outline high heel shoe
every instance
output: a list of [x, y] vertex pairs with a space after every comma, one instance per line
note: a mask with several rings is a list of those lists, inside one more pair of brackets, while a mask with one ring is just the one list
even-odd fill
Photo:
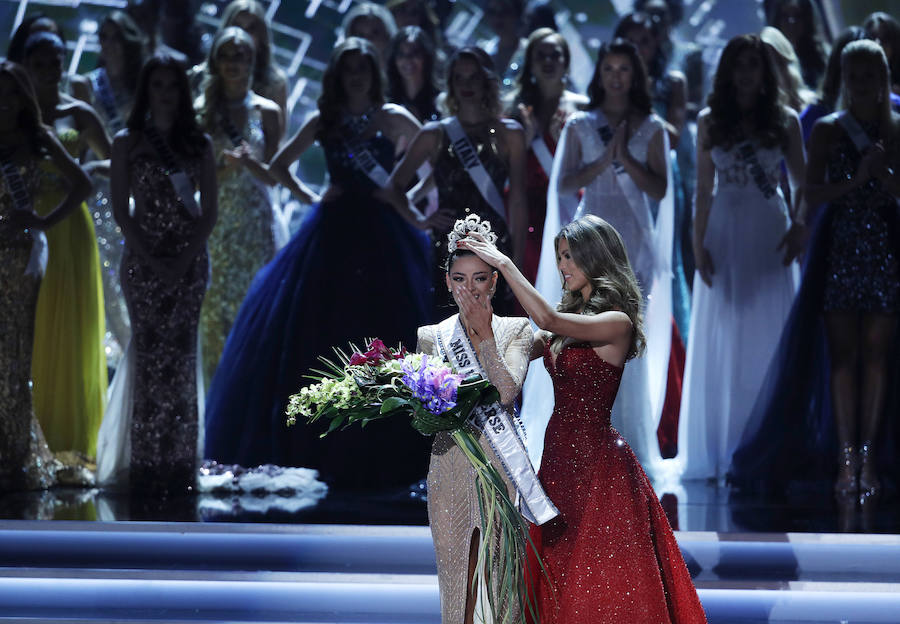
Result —
[[880, 491], [880, 482], [876, 474], [875, 457], [874, 449], [871, 441], [864, 441], [861, 445], [859, 450], [860, 470], [858, 483], [860, 496], [861, 500], [866, 497], [875, 497]]
[[842, 499], [857, 496], [859, 489], [858, 471], [860, 457], [856, 449], [853, 445], [848, 444], [843, 446], [839, 453], [839, 461], [838, 476], [834, 485], [834, 490], [835, 496]]

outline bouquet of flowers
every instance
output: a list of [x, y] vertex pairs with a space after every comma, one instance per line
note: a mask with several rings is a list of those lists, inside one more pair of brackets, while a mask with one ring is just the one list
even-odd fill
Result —
[[[530, 592], [524, 592], [525, 549], [521, 546], [528, 540], [528, 525], [508, 496], [506, 485], [497, 469], [486, 456], [473, 428], [465, 426], [470, 412], [481, 402], [493, 402], [500, 398], [496, 388], [480, 376], [464, 378], [439, 358], [421, 353], [408, 353], [404, 348], [390, 349], [380, 340], [371, 340], [366, 352], [353, 347], [350, 355], [335, 347], [338, 363], [320, 357], [327, 370], [315, 370], [321, 376], [309, 377], [317, 382], [291, 396], [287, 409], [287, 424], [294, 425], [300, 417], [308, 422], [329, 421], [323, 437], [336, 430], [358, 423], [364, 427], [369, 421], [405, 415], [416, 430], [427, 435], [447, 430], [475, 469], [481, 522], [484, 528], [473, 587], [478, 587], [479, 575], [487, 587], [498, 587], [496, 594], [488, 592], [488, 610], [496, 615], [501, 605], [518, 601], [524, 610]], [[501, 579], [494, 578], [494, 569], [503, 570]], [[489, 545], [500, 543], [498, 553], [493, 552]], [[534, 608], [529, 603], [528, 608], [534, 616]]]

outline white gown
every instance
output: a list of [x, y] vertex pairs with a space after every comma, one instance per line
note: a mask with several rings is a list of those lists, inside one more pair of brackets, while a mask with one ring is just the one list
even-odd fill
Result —
[[[671, 183], [662, 202], [655, 223], [650, 209], [650, 198], [631, 183], [624, 189], [613, 168], [609, 167], [586, 186], [581, 200], [573, 216], [569, 200], [556, 194], [558, 177], [601, 157], [606, 149], [598, 131], [601, 124], [607, 125], [599, 109], [573, 114], [564, 128], [556, 153], [548, 194], [548, 204], [541, 258], [536, 282], [538, 290], [553, 305], [561, 299], [561, 285], [556, 263], [553, 239], [561, 227], [572, 219], [591, 214], [601, 217], [615, 227], [622, 237], [645, 298], [645, 331], [648, 347], [644, 355], [627, 363], [612, 413], [612, 424], [629, 443], [648, 475], [653, 479], [662, 478], [664, 469], [656, 434], [664, 400], [671, 338], [671, 257], [674, 210]], [[542, 451], [543, 431], [553, 407], [552, 391], [549, 378], [538, 361], [529, 370], [524, 390], [523, 417], [528, 435], [529, 451], [537, 464]], [[646, 163], [650, 140], [664, 127], [660, 119], [652, 114], [645, 119], [629, 139], [628, 149], [637, 162]]]
[[734, 452], [739, 443], [792, 303], [799, 279], [799, 270], [795, 262], [786, 268], [776, 247], [789, 226], [786, 202], [778, 186], [783, 156], [781, 150], [756, 147], [756, 159], [774, 192], [767, 200], [751, 173], [751, 165], [738, 154], [738, 149], [713, 148], [710, 154], [716, 169], [717, 183], [704, 242], [714, 265], [711, 287], [707, 287], [697, 273], [694, 277], [691, 320], [679, 424], [678, 456], [675, 460], [683, 479], [724, 479]]

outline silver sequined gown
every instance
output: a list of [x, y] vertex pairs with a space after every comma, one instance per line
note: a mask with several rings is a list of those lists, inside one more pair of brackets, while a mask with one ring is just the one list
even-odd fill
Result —
[[[478, 531], [483, 534], [475, 485], [475, 471], [448, 433], [438, 433], [434, 440], [428, 477], [428, 514], [436, 553], [442, 617], [442, 624], [460, 624], [464, 621], [468, 581], [467, 574], [472, 533]], [[522, 318], [494, 316], [492, 324], [495, 339], [482, 342], [478, 350], [478, 358], [489, 379], [498, 389], [511, 415], [513, 402], [519, 395], [528, 367], [533, 335], [529, 320]], [[418, 329], [418, 351], [438, 355], [434, 325]], [[519, 623], [523, 621], [518, 604], [500, 605], [495, 624]], [[477, 438], [486, 455], [496, 467], [501, 465], [483, 434]], [[503, 569], [497, 564], [493, 578], [500, 578]], [[515, 492], [507, 481], [510, 497], [514, 500]], [[480, 621], [478, 608], [475, 622]], [[493, 549], [499, 549], [500, 544], [493, 544]]]
[[[32, 248], [32, 237], [25, 231], [8, 227], [7, 220], [16, 209], [5, 179], [0, 175], [0, 490], [45, 488], [54, 484], [58, 466], [48, 448], [33, 410], [31, 384], [31, 365], [37, 300], [41, 281], [40, 277], [25, 275]], [[20, 167], [20, 173], [32, 198], [38, 189], [39, 171], [35, 165]]]
[[[203, 369], [208, 388], [216, 369], [227, 337], [252, 280], [259, 269], [272, 259], [276, 250], [273, 207], [269, 190], [244, 167], [221, 168], [224, 164], [222, 152], [234, 146], [220, 127], [212, 136], [216, 155], [219, 160], [218, 191], [218, 219], [209, 240], [209, 252], [211, 267], [211, 277], [208, 292], [203, 304], [201, 321]], [[265, 158], [265, 140], [259, 108], [250, 108], [244, 128], [240, 129], [243, 137], [249, 144], [255, 158], [261, 161]]]
[[[178, 281], [163, 277], [126, 245], [122, 267], [122, 284], [132, 323], [132, 347], [135, 351], [134, 392], [132, 417], [130, 477], [132, 490], [165, 489], [174, 492], [183, 491], [194, 483], [197, 460], [198, 419], [196, 366], [197, 328], [208, 275], [208, 257], [205, 251], [197, 254], [185, 274]], [[137, 206], [144, 206], [135, 216], [150, 254], [159, 258], [172, 258], [186, 248], [199, 220], [188, 212], [169, 181], [161, 164], [145, 157], [136, 159], [131, 166], [131, 187]], [[197, 163], [186, 160], [185, 166], [191, 174]]]

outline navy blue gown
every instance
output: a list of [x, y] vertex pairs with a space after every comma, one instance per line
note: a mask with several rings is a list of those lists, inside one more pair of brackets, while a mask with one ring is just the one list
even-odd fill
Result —
[[[207, 398], [205, 457], [222, 463], [249, 466], [269, 463], [318, 469], [324, 481], [341, 489], [371, 489], [407, 485], [424, 478], [428, 466], [429, 440], [414, 431], [406, 421], [382, 421], [320, 437], [325, 424], [286, 426], [285, 408], [290, 394], [313, 382], [303, 377], [313, 368], [322, 368], [317, 356], [335, 357], [331, 347], [346, 349], [349, 341], [363, 348], [366, 338], [379, 337], [388, 345], [403, 344], [414, 349], [417, 327], [431, 323], [431, 284], [430, 251], [427, 236], [406, 223], [390, 206], [371, 197], [376, 185], [356, 167], [344, 141], [338, 138], [322, 141], [332, 185], [342, 192], [312, 208], [292, 240], [256, 275], [231, 331]], [[378, 134], [366, 141], [369, 152], [390, 172], [395, 148], [388, 139]]]
[[[729, 476], [733, 484], [752, 490], [758, 487], [783, 489], [793, 482], [833, 482], [838, 469], [838, 439], [831, 411], [830, 369], [823, 310], [877, 312], [893, 315], [900, 313], [900, 220], [895, 199], [875, 179], [822, 208], [814, 219], [801, 285], [744, 433], [744, 440], [734, 454]], [[879, 473], [889, 487], [897, 487], [900, 470], [900, 423], [895, 421], [900, 407], [900, 366], [894, 357], [890, 366], [882, 435], [875, 442]], [[862, 156], [846, 134], [830, 148], [826, 178], [832, 182], [847, 179], [855, 173]], [[900, 350], [899, 332], [892, 351]]]

